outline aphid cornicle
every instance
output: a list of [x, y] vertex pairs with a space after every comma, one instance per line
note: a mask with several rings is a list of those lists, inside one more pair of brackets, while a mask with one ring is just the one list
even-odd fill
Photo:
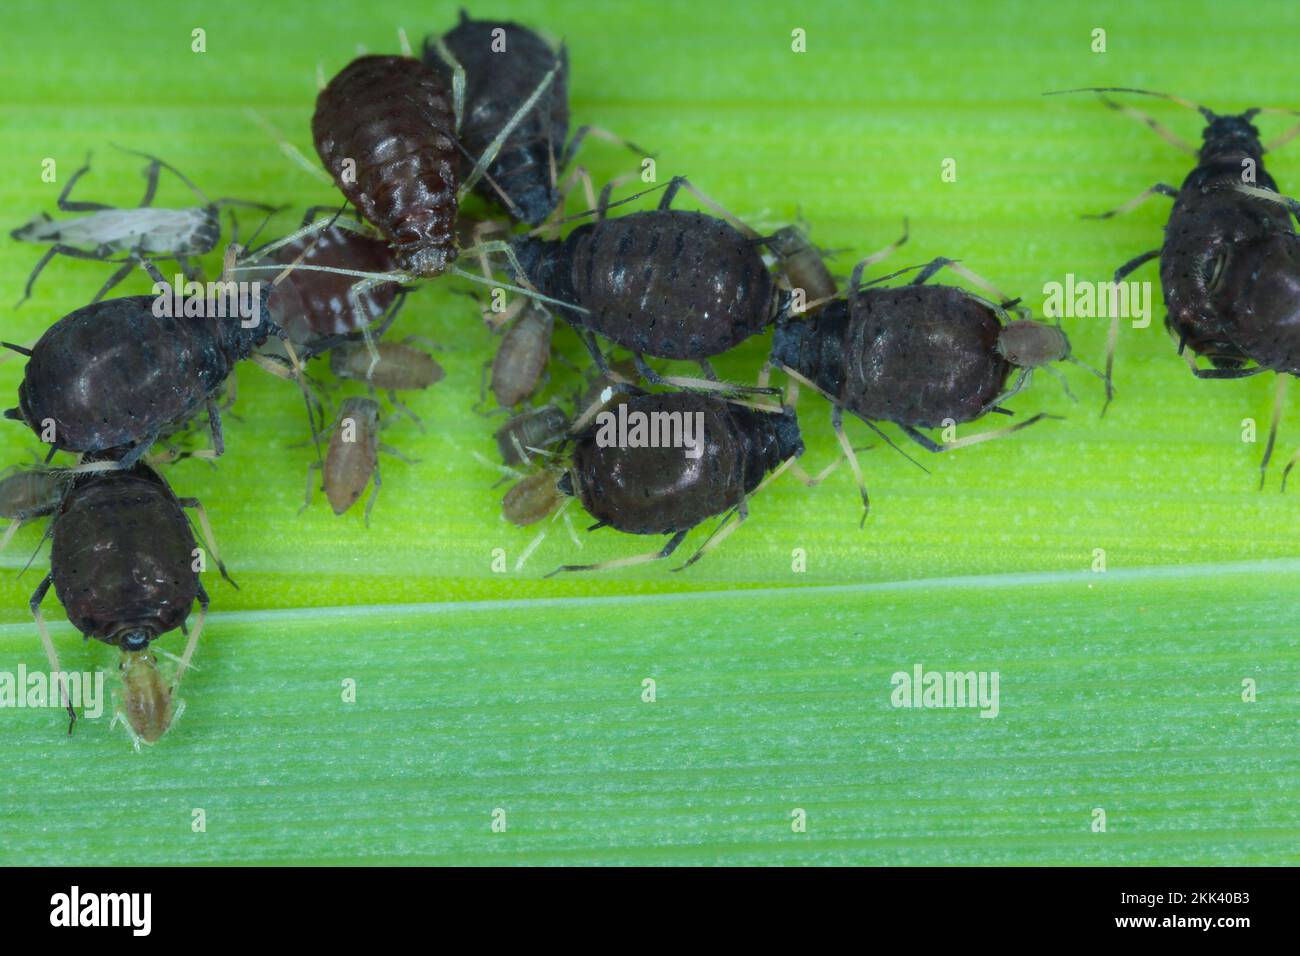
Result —
[[634, 564], [669, 557], [691, 530], [713, 516], [726, 515], [710, 537], [682, 567], [693, 563], [748, 516], [747, 500], [770, 473], [789, 465], [804, 451], [794, 408], [766, 412], [696, 393], [680, 392], [625, 396], [613, 407], [625, 406], [629, 417], [642, 414], [652, 430], [656, 423], [700, 415], [698, 457], [686, 453], [690, 450], [666, 441], [653, 446], [624, 447], [601, 440], [604, 425], [598, 419], [576, 437], [570, 467], [558, 484], [559, 491], [575, 496], [598, 523], [629, 534], [672, 536], [662, 550], [594, 565], [564, 566], [556, 571], [595, 570]]
[[[926, 450], [940, 452], [991, 439], [1028, 426], [1046, 417], [1040, 414], [1009, 428], [986, 432], [940, 444], [917, 429], [962, 424], [996, 411], [1027, 384], [1034, 369], [1042, 368], [1060, 377], [1049, 363], [1063, 360], [1083, 365], [1071, 355], [1067, 336], [1059, 327], [1025, 318], [1011, 320], [1004, 306], [957, 287], [923, 284], [945, 266], [989, 288], [1006, 307], [1013, 304], [959, 264], [942, 258], [930, 262], [907, 287], [860, 287], [861, 266], [855, 269], [847, 297], [832, 301], [811, 319], [789, 319], [777, 324], [770, 361], [798, 381], [812, 386], [832, 401], [832, 425], [858, 479], [865, 510], [869, 499], [843, 429], [841, 410], [848, 410], [879, 432], [874, 422], [893, 422]], [[1006, 380], [1015, 366], [1022, 371], [1009, 389]]]
[[350, 62], [319, 94], [312, 123], [315, 147], [342, 193], [388, 239], [403, 270], [419, 277], [440, 276], [456, 257], [456, 222], [461, 154], [455, 140], [455, 118], [450, 90], [439, 75], [414, 58], [400, 56], [364, 55]]
[[[198, 271], [191, 259], [213, 251], [220, 239], [220, 211], [227, 206], [241, 206], [272, 212], [273, 206], [230, 198], [210, 200], [195, 184], [169, 164], [151, 155], [127, 151], [150, 160], [144, 174], [147, 181], [145, 193], [137, 208], [122, 209], [95, 202], [70, 200], [71, 192], [78, 181], [89, 169], [89, 160], [71, 176], [56, 202], [60, 211], [87, 214], [73, 219], [55, 220], [44, 214], [10, 233], [15, 240], [51, 245], [29, 276], [20, 304], [28, 298], [39, 274], [55, 256], [114, 262], [113, 256], [124, 255], [126, 260], [107, 280], [90, 302], [98, 302], [145, 258], [174, 259], [189, 279], [197, 278]], [[162, 168], [174, 173], [202, 202], [201, 206], [182, 209], [156, 208], [152, 206]]]
[[[462, 9], [458, 25], [442, 36], [441, 41], [465, 73], [465, 113], [458, 138], [471, 156], [481, 156], [503, 128], [554, 67], [560, 67], [541, 101], [511, 132], [486, 170], [492, 184], [485, 179], [474, 187], [485, 199], [504, 204], [513, 217], [534, 226], [545, 220], [560, 200], [555, 177], [565, 164], [565, 144], [568, 132], [567, 55], [563, 45], [557, 53], [535, 33], [515, 22], [473, 20]], [[449, 88], [453, 81], [452, 68], [439, 53], [439, 42], [429, 37], [424, 43], [423, 62], [441, 75]]]
[[[175, 691], [197, 644], [209, 600], [195, 567], [200, 553], [183, 508], [196, 509], [214, 559], [224, 576], [225, 571], [213, 547], [207, 517], [197, 499], [178, 499], [157, 472], [142, 462], [129, 469], [73, 475], [68, 491], [52, 510], [50, 569], [29, 602], [52, 668], [58, 671], [58, 661], [39, 607], [52, 584], [72, 624], [85, 635], [120, 648], [125, 697], [122, 714], [139, 737], [153, 743], [170, 727], [175, 711]], [[185, 624], [197, 599], [201, 617], [192, 632], [171, 684], [164, 681], [150, 646], [155, 639]]]
[[[515, 253], [529, 281], [546, 296], [587, 309], [582, 313], [561, 307], [560, 312], [577, 328], [596, 333], [636, 354], [701, 362], [731, 348], [775, 322], [790, 300], [777, 286], [761, 255], [761, 242], [722, 219], [700, 213], [669, 208], [680, 187], [689, 185], [677, 177], [666, 190], [657, 209], [580, 225], [563, 240], [552, 241], [529, 237], [515, 241]], [[588, 345], [599, 365], [602, 357], [588, 337]], [[646, 367], [642, 373], [656, 380]]]
[[219, 411], [214, 398], [237, 362], [252, 355], [271, 335], [285, 335], [268, 317], [265, 303], [270, 290], [264, 287], [252, 309], [257, 315], [246, 319], [226, 314], [225, 304], [208, 300], [201, 316], [160, 316], [154, 313], [158, 296], [148, 295], [105, 300], [78, 309], [54, 323], [30, 350], [4, 343], [29, 357], [19, 389], [19, 406], [6, 410], [4, 416], [25, 422], [52, 449], [118, 458], [123, 469], [135, 464], [164, 430], [187, 421], [206, 404], [216, 455], [223, 450]]

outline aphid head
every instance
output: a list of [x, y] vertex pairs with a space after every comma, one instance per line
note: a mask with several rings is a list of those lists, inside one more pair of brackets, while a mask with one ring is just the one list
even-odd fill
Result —
[[526, 279], [540, 287], [546, 285], [540, 274], [546, 250], [549, 244], [546, 240], [526, 236], [515, 240], [512, 244], [512, 251], [524, 275], [512, 275], [516, 281]]
[[530, 226], [537, 226], [543, 223], [560, 202], [560, 194], [555, 187], [543, 182], [534, 182], [522, 187], [513, 188], [508, 191], [510, 198], [517, 210], [516, 214], [521, 221]]
[[454, 245], [421, 238], [408, 242], [399, 240], [394, 249], [398, 263], [402, 271], [416, 277], [431, 278], [442, 275], [450, 266], [457, 256]]
[[138, 737], [149, 743], [156, 742], [171, 725], [174, 711], [172, 693], [159, 672], [156, 657], [149, 650], [131, 651], [123, 649], [120, 668], [123, 685], [123, 695], [116, 712], [127, 722]]
[[1207, 116], [1207, 124], [1203, 131], [1203, 145], [1200, 152], [1200, 159], [1203, 164], [1218, 157], [1259, 156], [1264, 152], [1259, 131], [1252, 121], [1259, 109], [1252, 109], [1240, 114], [1218, 115], [1211, 113]]
[[1070, 359], [1071, 347], [1067, 336], [1059, 326], [1031, 319], [1017, 319], [1006, 324], [998, 336], [997, 350], [1010, 364], [1023, 368], [1040, 368], [1055, 362]]

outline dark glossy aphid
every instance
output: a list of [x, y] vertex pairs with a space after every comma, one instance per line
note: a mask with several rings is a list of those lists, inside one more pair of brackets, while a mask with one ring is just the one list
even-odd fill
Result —
[[[50, 572], [33, 593], [30, 604], [52, 669], [60, 669], [39, 607], [52, 584], [72, 624], [85, 635], [121, 648], [125, 695], [122, 714], [138, 737], [153, 743], [169, 728], [175, 714], [175, 692], [197, 644], [209, 600], [196, 570], [203, 560], [183, 508], [195, 508], [213, 558], [224, 575], [206, 517], [197, 499], [178, 499], [158, 473], [142, 462], [129, 469], [75, 475], [65, 496], [49, 510], [53, 513]], [[184, 625], [197, 599], [201, 612], [170, 685], [163, 680], [150, 646], [156, 638]]]
[[449, 88], [454, 81], [453, 69], [440, 52], [440, 45], [465, 72], [464, 111], [459, 140], [471, 156], [482, 156], [519, 108], [553, 69], [559, 68], [541, 101], [522, 119], [501, 145], [496, 157], [487, 168], [487, 178], [474, 187], [487, 200], [502, 203], [515, 219], [534, 225], [543, 222], [560, 201], [555, 176], [566, 165], [565, 144], [568, 135], [567, 54], [562, 45], [558, 53], [534, 32], [514, 22], [473, 20], [462, 10], [459, 24], [438, 40], [425, 39], [423, 62], [440, 74]]
[[[71, 176], [56, 202], [62, 212], [86, 213], [78, 218], [57, 221], [44, 214], [10, 233], [14, 240], [51, 245], [29, 276], [20, 304], [28, 298], [39, 274], [54, 256], [124, 262], [105, 283], [91, 301], [98, 302], [145, 258], [174, 259], [190, 279], [199, 273], [191, 259], [213, 251], [220, 239], [220, 211], [227, 206], [243, 206], [273, 212], [272, 206], [229, 198], [211, 200], [190, 180], [173, 167], [156, 157], [128, 150], [150, 161], [144, 172], [147, 182], [144, 196], [136, 209], [122, 209], [90, 201], [73, 201], [69, 197], [78, 180], [89, 170], [89, 160]], [[202, 201], [202, 206], [179, 209], [152, 208], [161, 168], [174, 173]]]
[[[1041, 420], [1041, 414], [1011, 427], [939, 444], [918, 430], [973, 421], [990, 412], [1003, 412], [1001, 405], [1026, 386], [1035, 368], [1054, 372], [1049, 363], [1064, 360], [1081, 364], [1071, 356], [1068, 340], [1061, 328], [1025, 318], [1012, 321], [1004, 308], [1012, 302], [952, 260], [934, 259], [907, 287], [860, 287], [861, 268], [855, 270], [847, 297], [831, 302], [812, 318], [781, 321], [774, 334], [771, 362], [798, 381], [813, 387], [833, 401], [832, 422], [841, 446], [854, 468], [866, 508], [868, 501], [854, 455], [843, 432], [841, 412], [846, 409], [878, 432], [875, 422], [891, 421], [930, 452], [942, 452], [1004, 435]], [[956, 287], [923, 284], [945, 266], [990, 289], [1003, 306]], [[1007, 378], [1015, 366], [1022, 371], [1009, 389]]]
[[516, 466], [530, 463], [533, 458], [547, 449], [562, 442], [567, 436], [571, 420], [569, 415], [557, 405], [549, 404], [540, 408], [522, 412], [509, 419], [494, 435], [503, 463], [508, 466]]
[[309, 467], [307, 496], [304, 508], [311, 503], [313, 474], [320, 470], [323, 489], [335, 514], [340, 516], [353, 506], [373, 479], [373, 488], [365, 509], [365, 521], [367, 525], [381, 486], [378, 455], [381, 451], [409, 461], [394, 449], [380, 441], [381, 411], [379, 404], [374, 399], [353, 396], [344, 400], [331, 428], [330, 440], [323, 463], [313, 462]]
[[689, 416], [702, 425], [698, 457], [687, 454], [688, 448], [661, 442], [657, 447], [626, 447], [608, 441], [610, 420], [598, 418], [575, 439], [571, 466], [558, 486], [562, 492], [573, 495], [599, 523], [629, 534], [672, 536], [662, 550], [596, 565], [564, 566], [556, 571], [591, 570], [629, 565], [669, 557], [690, 530], [713, 516], [727, 515], [710, 537], [686, 564], [693, 563], [748, 517], [747, 500], [770, 473], [789, 465], [804, 450], [793, 408], [768, 413], [699, 394], [680, 392], [626, 397], [616, 404], [614, 415], [644, 415], [649, 428], [658, 429], [661, 439], [673, 417], [684, 426]]
[[[1263, 154], [1296, 135], [1295, 129], [1266, 148], [1252, 119], [1262, 112], [1292, 112], [1283, 110], [1251, 109], [1239, 114], [1218, 115], [1208, 108], [1168, 94], [1125, 88], [1101, 88], [1073, 92], [1127, 92], [1167, 99], [1199, 112], [1206, 122], [1199, 151], [1148, 116], [1103, 97], [1105, 104], [1139, 119], [1169, 142], [1196, 157], [1196, 165], [1179, 188], [1158, 182], [1126, 204], [1096, 218], [1107, 218], [1130, 210], [1155, 194], [1175, 200], [1161, 246], [1135, 257], [1115, 271], [1116, 283], [1150, 260], [1158, 258], [1167, 313], [1165, 326], [1178, 341], [1180, 355], [1187, 348], [1209, 360], [1214, 367], [1202, 370], [1189, 360], [1193, 373], [1202, 378], [1236, 378], [1259, 370], [1243, 368], [1249, 357], [1232, 320], [1232, 284], [1224, 285], [1229, 258], [1242, 263], [1257, 243], [1269, 244], [1276, 236], [1294, 236], [1294, 227], [1284, 206], [1239, 188], [1244, 184], [1275, 193], [1277, 187], [1263, 165]], [[1113, 318], [1107, 349], [1107, 403], [1113, 394], [1110, 385], [1119, 316]]]
[[[360, 315], [349, 295], [356, 280], [351, 276], [335, 272], [294, 269], [272, 291], [268, 304], [271, 319], [284, 330], [295, 345], [309, 348], [322, 338], [360, 333], [372, 323], [380, 322], [371, 334], [377, 339], [395, 316], [403, 297], [403, 287], [397, 282], [382, 283], [356, 290]], [[381, 273], [395, 270], [398, 264], [387, 241], [337, 223], [313, 233], [305, 235], [275, 250], [271, 258], [278, 263], [333, 267], [346, 270]], [[302, 226], [307, 226], [323, 208], [317, 207], [307, 211]]]
[[[714, 216], [668, 208], [680, 187], [690, 185], [678, 177], [666, 190], [657, 209], [584, 224], [558, 242], [526, 237], [515, 244], [517, 256], [528, 279], [545, 295], [586, 309], [585, 314], [562, 308], [561, 312], [575, 327], [604, 337], [636, 354], [701, 362], [710, 376], [707, 359], [731, 348], [775, 322], [790, 296], [779, 290], [761, 255], [761, 240]], [[603, 359], [588, 335], [588, 346], [599, 365]], [[645, 366], [641, 372], [654, 382], [658, 377]]]
[[438, 75], [416, 59], [399, 56], [367, 55], [351, 61], [319, 94], [312, 123], [315, 146], [325, 166], [349, 201], [388, 239], [403, 270], [419, 277], [439, 276], [456, 257], [456, 218], [459, 200], [461, 154], [455, 139], [456, 126], [450, 89]]
[[155, 314], [156, 295], [111, 299], [83, 307], [55, 322], [30, 350], [8, 346], [29, 356], [20, 388], [18, 407], [5, 410], [5, 417], [25, 422], [51, 449], [121, 458], [120, 466], [129, 469], [168, 428], [185, 422], [206, 405], [216, 455], [223, 451], [219, 412], [215, 398], [237, 361], [249, 357], [272, 335], [284, 336], [266, 313], [267, 288], [262, 289], [259, 301], [245, 303], [249, 318], [243, 318], [224, 299], [207, 299], [201, 316], [168, 317]]

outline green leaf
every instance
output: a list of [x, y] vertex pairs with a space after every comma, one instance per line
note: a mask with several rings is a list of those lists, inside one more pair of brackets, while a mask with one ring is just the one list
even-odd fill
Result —
[[[663, 565], [542, 579], [557, 564], [639, 554], [663, 543], [599, 530], [575, 545], [558, 522], [520, 572], [513, 563], [535, 535], [501, 520], [491, 420], [471, 413], [494, 342], [456, 279], [416, 291], [394, 330], [437, 340], [447, 379], [407, 400], [425, 424], [395, 423], [384, 438], [418, 463], [388, 460], [370, 528], [357, 509], [335, 518], [320, 496], [300, 515], [310, 453], [299, 395], [252, 366], [242, 369], [224, 457], [167, 469], [175, 490], [204, 500], [239, 592], [209, 574], [213, 603], [175, 730], [139, 755], [105, 717], [81, 721], [70, 740], [58, 710], [1, 709], [0, 863], [346, 862], [703, 863], [1296, 863], [1298, 841], [1296, 499], [1278, 493], [1278, 469], [1255, 491], [1273, 383], [1194, 381], [1162, 329], [1157, 269], [1146, 265], [1156, 309], [1149, 329], [1121, 329], [1116, 403], [1102, 420], [1100, 382], [1071, 368], [1075, 405], [1047, 375], [1011, 403], [1020, 418], [1041, 410], [1064, 416], [1009, 438], [939, 456], [915, 451], [927, 475], [851, 422], [874, 504], [864, 530], [847, 467], [811, 491], [785, 476], [752, 502], [750, 520], [719, 549], [680, 575]], [[660, 180], [678, 172], [762, 229], [805, 217], [842, 274], [911, 224], [911, 241], [873, 274], [950, 255], [1041, 312], [1045, 282], [1108, 278], [1116, 265], [1160, 243], [1166, 199], [1105, 223], [1078, 219], [1187, 173], [1190, 159], [1089, 96], [1042, 98], [1041, 91], [1096, 84], [1150, 86], [1228, 109], [1296, 105], [1286, 84], [1297, 17], [1292, 5], [1262, 3], [1245, 19], [1226, 7], [1137, 4], [760, 5], [552, 3], [474, 8], [545, 28], [569, 44], [574, 123], [598, 123], [655, 151]], [[141, 162], [109, 144], [159, 153], [211, 194], [289, 204], [270, 229], [289, 232], [305, 206], [338, 198], [286, 158], [244, 112], [252, 106], [308, 155], [317, 62], [330, 76], [357, 50], [395, 51], [398, 25], [417, 39], [454, 23], [456, 5], [62, 4], [10, 3], [0, 58], [0, 203], [12, 228], [47, 210], [88, 151], [95, 157], [75, 196], [123, 206], [139, 201]], [[47, 566], [44, 553], [19, 577], [43, 529], [22, 530], [1, 559], [0, 673], [46, 666], [26, 604]], [[21, 309], [3, 306], [3, 339], [25, 343], [95, 294], [109, 267], [56, 259]], [[893, 675], [925, 670], [1000, 674], [1000, 712], [892, 707]], [[115, 670], [114, 649], [80, 642], [51, 594], [45, 609], [67, 668]], [[799, 405], [812, 471], [837, 455], [825, 401], [805, 391]], [[0, 291], [16, 300], [41, 249], [0, 241]], [[638, 167], [624, 150], [593, 142], [580, 155], [598, 183]], [[1081, 318], [1065, 322], [1078, 356], [1100, 365], [1106, 322]], [[766, 335], [718, 363], [724, 376], [751, 382], [765, 358]], [[1199, 119], [1169, 103], [1132, 99], [1194, 143]], [[6, 461], [25, 462], [40, 445], [18, 422], [0, 428]], [[1268, 157], [1282, 190], [1300, 191], [1300, 154], [1293, 146]], [[1283, 463], [1300, 439], [1292, 400], [1277, 449]], [[14, 396], [23, 360], [0, 363], [0, 390]], [[158, 204], [184, 206], [190, 194], [165, 177]], [[567, 401], [576, 376], [557, 367], [550, 390]], [[560, 331], [556, 350], [581, 362], [577, 338]], [[1090, 52], [1095, 27], [1107, 29], [1108, 53]], [[808, 53], [790, 52], [794, 28], [807, 30]], [[205, 28], [207, 53], [191, 53], [192, 29]], [[41, 182], [44, 158], [57, 160], [58, 182]], [[1244, 418], [1258, 422], [1259, 442], [1242, 442]], [[943, 159], [956, 159], [957, 182], [941, 182]], [[794, 809], [807, 811], [807, 833], [792, 832]], [[1263, 117], [1266, 136], [1286, 129], [1284, 118]], [[157, 646], [178, 654], [184, 638], [171, 633]], [[511, 570], [491, 571], [497, 547]], [[121, 294], [149, 290], [139, 276]]]

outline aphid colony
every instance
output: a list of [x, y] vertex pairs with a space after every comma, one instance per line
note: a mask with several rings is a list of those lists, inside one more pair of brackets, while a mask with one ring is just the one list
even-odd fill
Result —
[[[310, 125], [319, 161], [346, 201], [307, 210], [297, 231], [247, 252], [238, 244], [234, 214], [222, 280], [262, 277], [258, 295], [233, 315], [211, 299], [160, 315], [155, 296], [103, 297], [137, 267], [163, 283], [156, 263], [173, 259], [189, 279], [202, 277], [195, 259], [220, 245], [222, 212], [232, 205], [275, 212], [258, 202], [210, 199], [164, 161], [148, 156], [146, 193], [138, 209], [117, 209], [69, 197], [88, 166], [77, 170], [57, 202], [73, 219], [39, 218], [12, 233], [15, 239], [48, 245], [23, 294], [54, 255], [118, 263], [91, 303], [59, 319], [31, 347], [7, 344], [28, 360], [10, 418], [26, 424], [49, 449], [44, 465], [16, 470], [0, 482], [0, 510], [19, 524], [48, 516], [52, 566], [30, 602], [52, 671], [59, 665], [40, 607], [51, 585], [79, 631], [120, 648], [123, 691], [119, 712], [137, 740], [157, 741], [179, 713], [178, 687], [195, 651], [209, 599], [199, 576], [209, 555], [224, 577], [206, 514], [197, 500], [176, 496], [158, 468], [178, 456], [221, 456], [228, 380], [245, 359], [299, 384], [318, 456], [308, 469], [307, 504], [318, 480], [336, 515], [363, 499], [367, 522], [380, 487], [380, 453], [403, 457], [380, 439], [387, 420], [411, 413], [397, 393], [429, 388], [444, 375], [420, 338], [384, 338], [412, 284], [451, 274], [513, 293], [504, 316], [483, 314], [501, 342], [484, 369], [479, 415], [509, 415], [495, 431], [501, 470], [515, 479], [502, 500], [503, 517], [522, 527], [560, 516], [573, 501], [601, 527], [667, 539], [652, 552], [553, 571], [588, 571], [669, 557], [700, 524], [720, 519], [683, 568], [735, 532], [760, 489], [786, 471], [812, 485], [847, 458], [867, 508], [867, 489], [842, 420], [846, 410], [884, 438], [888, 422], [927, 451], [941, 452], [1010, 434], [1050, 416], [1036, 414], [1009, 426], [943, 442], [921, 431], [1002, 414], [1038, 368], [1065, 380], [1054, 363], [1079, 363], [1062, 328], [1031, 319], [1029, 310], [959, 263], [943, 258], [866, 281], [865, 272], [908, 238], [858, 262], [842, 291], [804, 229], [790, 225], [765, 234], [736, 218], [681, 176], [664, 183], [653, 208], [610, 214], [641, 195], [610, 201], [617, 179], [599, 194], [573, 156], [587, 136], [640, 149], [595, 126], [569, 134], [568, 53], [521, 25], [462, 17], [455, 29], [425, 41], [421, 56], [361, 55], [321, 87]], [[1178, 197], [1163, 251], [1136, 258], [1121, 273], [1161, 254], [1171, 331], [1215, 366], [1202, 377], [1300, 371], [1291, 268], [1295, 255], [1290, 209], [1259, 165], [1259, 188], [1234, 189], [1240, 159], [1263, 155], [1250, 116], [1218, 117], [1201, 107], [1209, 123], [1199, 165], [1181, 189], [1151, 188]], [[795, 462], [805, 449], [794, 407], [800, 384], [825, 398], [842, 456], [811, 477]], [[592, 359], [577, 395], [534, 404], [547, 378], [557, 318], [575, 330]], [[772, 328], [771, 358], [751, 385], [721, 381], [710, 359]], [[373, 394], [345, 398], [330, 416], [301, 362], [325, 355], [333, 377], [361, 382]], [[608, 424], [632, 421], [690, 426], [688, 442], [608, 440]], [[152, 205], [162, 170], [174, 172], [203, 204], [172, 211]], [[153, 642], [179, 627], [189, 639], [166, 678]], [[581, 184], [588, 201], [585, 212], [563, 219], [567, 194]], [[650, 361], [694, 362], [699, 375], [663, 374]], [[472, 220], [460, 206], [473, 192], [490, 212]], [[674, 208], [685, 190], [708, 211]], [[931, 281], [955, 273], [980, 291]], [[49, 467], [59, 451], [78, 457], [70, 467]], [[211, 448], [189, 448], [206, 424]], [[193, 512], [202, 531], [202, 547], [186, 514]], [[785, 388], [770, 385], [773, 370], [784, 373]]]

